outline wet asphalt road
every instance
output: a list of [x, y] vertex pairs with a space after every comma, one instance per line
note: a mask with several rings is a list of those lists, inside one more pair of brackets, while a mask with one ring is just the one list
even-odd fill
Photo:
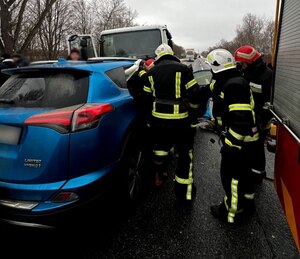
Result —
[[[220, 222], [211, 216], [209, 212], [210, 205], [219, 203], [224, 195], [220, 182], [219, 171], [219, 146], [210, 142], [211, 137], [217, 140], [216, 136], [208, 132], [198, 131], [195, 144], [194, 165], [195, 180], [198, 192], [193, 209], [184, 210], [175, 206], [175, 199], [173, 193], [173, 182], [171, 178], [161, 190], [151, 190], [135, 209], [127, 209], [124, 203], [118, 197], [109, 202], [110, 206], [101, 206], [103, 218], [99, 217], [90, 221], [90, 225], [81, 227], [81, 218], [77, 219], [75, 226], [70, 229], [49, 231], [27, 230], [16, 228], [0, 228], [1, 236], [0, 258], [89, 258], [93, 259], [100, 258], [168, 258], [172, 259], [189, 258], [292, 258], [298, 255], [294, 242], [292, 238], [271, 181], [267, 180], [258, 188], [257, 207], [257, 213], [238, 227], [230, 226]], [[268, 156], [270, 160], [268, 169], [269, 177], [272, 177], [272, 163], [273, 156]]]

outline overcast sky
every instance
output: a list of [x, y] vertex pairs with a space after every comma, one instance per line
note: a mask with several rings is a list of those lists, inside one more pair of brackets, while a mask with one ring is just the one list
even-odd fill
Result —
[[139, 24], [150, 25], [156, 24], [167, 25], [171, 33], [176, 44], [181, 45], [186, 48], [195, 48], [196, 51], [202, 51], [218, 42], [223, 38], [227, 40], [233, 39], [237, 25], [241, 23], [243, 16], [248, 12], [259, 15], [264, 15], [271, 18], [275, 17], [275, 10], [276, 0], [125, 0], [132, 8], [138, 11], [139, 15], [137, 21]]

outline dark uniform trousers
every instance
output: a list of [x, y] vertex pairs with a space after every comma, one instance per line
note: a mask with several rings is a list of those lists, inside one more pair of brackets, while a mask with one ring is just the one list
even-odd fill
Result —
[[166, 170], [165, 163], [168, 157], [170, 151], [174, 146], [178, 154], [178, 163], [176, 171], [175, 180], [175, 193], [177, 198], [181, 199], [192, 200], [193, 184], [193, 148], [195, 129], [190, 126], [190, 122], [189, 124], [182, 121], [174, 120], [174, 121], [158, 119], [154, 118], [150, 126], [153, 126], [154, 151], [154, 160], [157, 165], [156, 171], [162, 171]]

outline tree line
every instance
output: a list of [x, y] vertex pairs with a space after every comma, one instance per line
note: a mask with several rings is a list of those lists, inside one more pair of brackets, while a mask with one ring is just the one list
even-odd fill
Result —
[[136, 25], [134, 21], [138, 14], [136, 11], [127, 6], [124, 0], [0, 0], [0, 52], [15, 52], [30, 56], [33, 60], [50, 59], [55, 59], [60, 56], [65, 56], [67, 53], [67, 47], [66, 40], [68, 35], [77, 34], [92, 34], [94, 39], [98, 39], [102, 30], [131, 26]]
[[219, 48], [223, 48], [228, 50], [233, 54], [238, 47], [245, 45], [251, 45], [259, 51], [265, 54], [265, 58], [270, 58], [272, 53], [272, 47], [274, 35], [274, 29], [275, 27], [273, 19], [267, 18], [264, 16], [260, 16], [249, 13], [243, 17], [242, 25], [237, 26], [236, 32], [236, 36], [230, 41], [222, 39], [218, 43], [213, 46], [209, 47], [208, 50], [202, 52], [201, 55], [206, 57], [209, 52], [214, 49]]

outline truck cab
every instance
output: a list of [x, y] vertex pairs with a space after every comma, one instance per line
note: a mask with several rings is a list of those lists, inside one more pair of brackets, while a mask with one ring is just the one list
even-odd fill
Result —
[[122, 57], [138, 59], [138, 58], [147, 59], [155, 57], [155, 50], [160, 44], [165, 43], [172, 47], [173, 47], [172, 34], [168, 31], [167, 26], [156, 25], [152, 26], [140, 26], [121, 28], [103, 31], [100, 36], [98, 54], [91, 35], [73, 35], [68, 37], [68, 46], [69, 54], [72, 48], [80, 49], [82, 58], [85, 59], [96, 57]]

